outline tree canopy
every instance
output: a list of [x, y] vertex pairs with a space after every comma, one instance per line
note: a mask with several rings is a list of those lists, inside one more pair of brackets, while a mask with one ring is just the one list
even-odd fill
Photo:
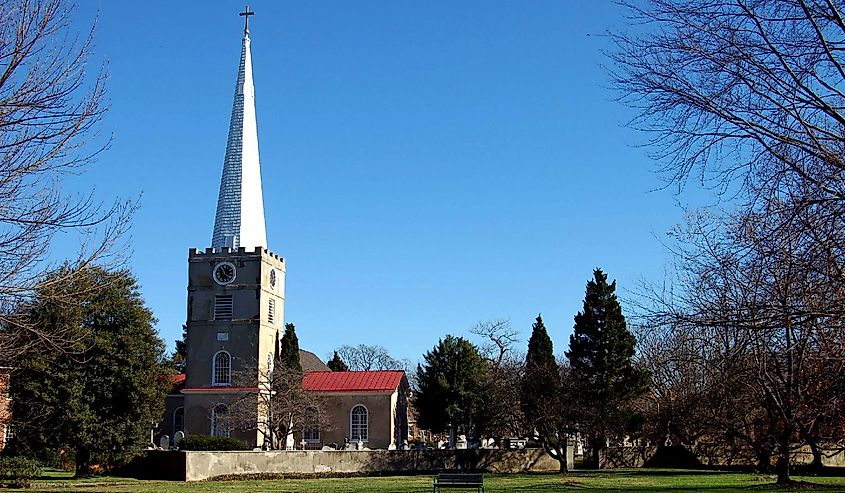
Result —
[[558, 388], [559, 372], [553, 351], [553, 344], [544, 324], [541, 315], [538, 315], [532, 328], [532, 334], [529, 340], [525, 364], [525, 375], [522, 381], [522, 396], [521, 400], [524, 414], [529, 425], [541, 417], [542, 402], [555, 398]]
[[[84, 276], [76, 276], [72, 284], [48, 284], [50, 292], [37, 295], [32, 303], [21, 309], [34, 325], [61, 326], [75, 335], [74, 352], [43, 353], [24, 362], [13, 375], [10, 391], [16, 435], [10, 446], [21, 453], [37, 455], [49, 450], [67, 450], [75, 454], [77, 475], [88, 475], [92, 464], [114, 465], [119, 463], [140, 448], [149, 438], [150, 424], [159, 421], [163, 408], [164, 397], [170, 386], [164, 356], [164, 344], [154, 329], [155, 318], [143, 302], [137, 282], [128, 271], [108, 271], [98, 266], [83, 270]], [[64, 298], [68, 302], [57, 306], [53, 299]]]
[[554, 356], [552, 341], [543, 322], [542, 317], [538, 315], [533, 326], [526, 356], [524, 375], [521, 384], [521, 403], [525, 419], [526, 432], [541, 443], [545, 451], [559, 462], [562, 474], [568, 472], [567, 455], [570, 437], [574, 430], [574, 420], [572, 400], [573, 394], [566, 391], [560, 368]]
[[[650, 146], [668, 183], [682, 189], [694, 180], [729, 199], [719, 211], [690, 211], [685, 230], [674, 230], [670, 249], [675, 265], [669, 279], [657, 282], [643, 293], [643, 314], [654, 344], [684, 352], [674, 355], [648, 355], [652, 367], [679, 385], [667, 389], [665, 379], [659, 382], [664, 416], [668, 408], [677, 413], [686, 407], [680, 396], [695, 402], [682, 430], [677, 414], [671, 419], [674, 439], [688, 439], [701, 433], [754, 448], [764, 468], [776, 452], [778, 483], [788, 483], [794, 443], [809, 443], [816, 463], [821, 464], [820, 441], [837, 441], [842, 429], [840, 405], [832, 397], [840, 387], [841, 343], [845, 281], [841, 251], [845, 246], [845, 134], [841, 131], [845, 120], [845, 73], [842, 46], [845, 41], [845, 5], [841, 0], [819, 1], [764, 0], [622, 0], [634, 29], [614, 31], [611, 75], [624, 100], [637, 111], [633, 125], [651, 133]], [[699, 394], [714, 403], [701, 420]]]
[[[90, 194], [69, 193], [62, 187], [66, 174], [81, 174], [108, 145], [97, 130], [106, 108], [105, 74], [87, 65], [93, 40], [92, 32], [79, 38], [72, 19], [73, 2], [69, 0], [12, 1], [3, 2], [0, 20], [0, 56], [4, 73], [0, 80], [0, 141], [3, 147], [0, 156], [0, 263], [3, 267], [3, 281], [0, 285], [0, 366], [14, 367], [34, 352], [72, 350], [75, 337], [63, 327], [36, 324], [16, 308], [36, 296], [43, 302], [52, 293], [61, 291], [51, 284], [62, 284], [66, 287], [84, 284], [84, 268], [102, 259], [127, 228], [135, 203], [118, 201], [108, 208]], [[82, 237], [79, 251], [71, 253], [70, 268], [54, 269], [52, 243], [59, 232]], [[66, 299], [56, 298], [52, 302], [61, 305]]]
[[334, 351], [333, 356], [328, 362], [327, 365], [332, 371], [349, 371], [348, 367], [341, 357], [339, 355], [337, 351]]
[[448, 335], [424, 355], [424, 363], [417, 366], [416, 372], [418, 388], [414, 395], [414, 403], [418, 416], [418, 422], [421, 427], [436, 432], [447, 431], [450, 425], [459, 433], [470, 435], [482, 431], [476, 429], [485, 399], [483, 392], [487, 368], [476, 347], [468, 341], [460, 337]]
[[350, 345], [344, 345], [334, 351], [345, 364], [349, 371], [368, 371], [391, 370], [403, 370], [408, 366], [408, 362], [404, 360], [400, 360], [392, 357], [384, 347], [376, 345], [359, 344], [354, 346]]
[[626, 419], [625, 412], [632, 399], [640, 395], [648, 388], [648, 373], [633, 364], [636, 342], [634, 335], [630, 332], [615, 293], [616, 283], [607, 284], [607, 275], [599, 269], [595, 269], [593, 279], [588, 282], [582, 311], [575, 315], [574, 333], [570, 336], [569, 350], [565, 353], [569, 361], [571, 380], [581, 402], [583, 424], [592, 436], [594, 460], [598, 460], [598, 451], [604, 448], [607, 439], [620, 436]]
[[301, 373], [302, 369], [300, 359], [298, 338], [295, 332], [295, 326], [291, 323], [286, 323], [284, 333], [279, 342], [276, 357], [276, 366], [280, 366]]

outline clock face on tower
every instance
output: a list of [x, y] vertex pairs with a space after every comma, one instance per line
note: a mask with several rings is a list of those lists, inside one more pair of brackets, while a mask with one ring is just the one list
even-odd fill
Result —
[[213, 275], [214, 279], [218, 284], [223, 285], [229, 284], [235, 280], [236, 274], [235, 266], [230, 262], [220, 262], [214, 268]]

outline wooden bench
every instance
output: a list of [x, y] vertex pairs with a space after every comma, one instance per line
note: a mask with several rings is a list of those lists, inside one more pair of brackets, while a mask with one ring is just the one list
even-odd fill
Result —
[[440, 473], [435, 477], [433, 485], [434, 493], [438, 492], [444, 488], [452, 488], [475, 489], [480, 493], [484, 492], [483, 481], [483, 474], [479, 473]]

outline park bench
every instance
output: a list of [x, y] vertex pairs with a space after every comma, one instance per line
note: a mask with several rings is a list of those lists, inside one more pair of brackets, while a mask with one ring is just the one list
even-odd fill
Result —
[[475, 489], [480, 493], [484, 492], [483, 481], [483, 474], [479, 473], [439, 473], [434, 480], [433, 487], [435, 493], [439, 492], [442, 488], [452, 488]]

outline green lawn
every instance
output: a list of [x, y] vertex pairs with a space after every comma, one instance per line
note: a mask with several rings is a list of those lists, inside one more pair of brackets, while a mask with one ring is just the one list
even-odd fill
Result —
[[[754, 491], [772, 491], [773, 476], [744, 473], [680, 470], [639, 470], [579, 471], [566, 476], [549, 474], [485, 475], [485, 492], [502, 492], [615, 491], [647, 492], [688, 491], [721, 492]], [[345, 492], [432, 492], [432, 476], [422, 476], [327, 479], [212, 481], [193, 483], [154, 481], [142, 481], [118, 478], [96, 478], [76, 481], [64, 473], [50, 473], [47, 477], [40, 479], [27, 491], [98, 492], [228, 492], [245, 491], [326, 493]], [[795, 477], [794, 479], [810, 482], [827, 491], [845, 491], [845, 477]], [[803, 488], [799, 490], [786, 489], [776, 491], [807, 491]]]

